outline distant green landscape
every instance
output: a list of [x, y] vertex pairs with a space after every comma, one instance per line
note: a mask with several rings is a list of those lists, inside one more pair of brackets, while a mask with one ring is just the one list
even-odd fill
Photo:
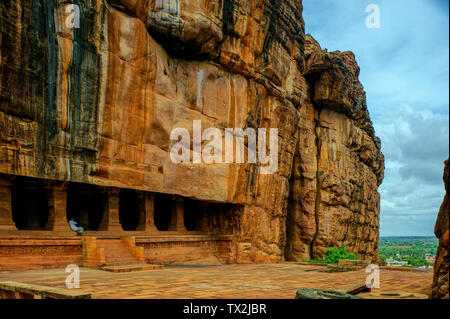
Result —
[[390, 263], [401, 265], [403, 267], [426, 267], [434, 265], [431, 259], [435, 258], [438, 245], [438, 239], [434, 237], [380, 237], [379, 244], [379, 257], [386, 261], [394, 261]]

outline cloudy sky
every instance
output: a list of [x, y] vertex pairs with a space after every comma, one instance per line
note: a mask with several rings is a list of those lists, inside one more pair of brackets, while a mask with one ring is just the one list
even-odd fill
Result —
[[[353, 51], [361, 68], [360, 80], [366, 90], [369, 109], [376, 133], [382, 139], [382, 149], [386, 159], [385, 180], [380, 188], [381, 198], [381, 236], [433, 235], [433, 229], [439, 207], [444, 195], [444, 189], [442, 180], [443, 162], [448, 156], [449, 150], [449, 0], [304, 0], [304, 17], [306, 25], [306, 32], [311, 34], [322, 46], [330, 51]], [[380, 12], [380, 28], [366, 28], [366, 7], [370, 4], [378, 5]]]

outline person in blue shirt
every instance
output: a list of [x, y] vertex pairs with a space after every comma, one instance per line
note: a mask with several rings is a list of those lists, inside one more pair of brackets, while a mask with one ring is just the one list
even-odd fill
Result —
[[73, 231], [77, 232], [78, 235], [82, 235], [83, 231], [84, 233], [84, 229], [83, 227], [79, 227], [77, 223], [73, 218], [74, 217], [70, 218], [69, 222], [70, 226]]

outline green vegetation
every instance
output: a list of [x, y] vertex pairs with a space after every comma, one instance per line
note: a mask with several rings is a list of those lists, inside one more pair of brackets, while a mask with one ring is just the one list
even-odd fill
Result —
[[328, 248], [324, 253], [326, 257], [323, 258], [325, 259], [319, 260], [310, 260], [306, 262], [317, 263], [326, 263], [337, 264], [339, 261], [339, 259], [348, 259], [357, 260], [360, 258], [356, 258], [355, 254], [347, 252], [347, 248], [345, 246], [340, 247], [340, 248], [336, 247]]
[[[402, 265], [402, 267], [408, 267], [412, 268], [433, 266], [432, 262], [425, 260], [427, 259], [434, 259], [437, 251], [438, 243], [437, 238], [431, 237], [381, 237], [379, 241], [379, 255], [380, 259], [407, 262], [407, 265]], [[318, 263], [337, 264], [340, 259], [357, 259], [354, 253], [349, 253], [344, 245], [343, 247], [336, 247], [328, 248], [324, 253], [325, 257], [321, 260], [309, 260], [308, 263]]]
[[433, 237], [381, 237], [379, 243], [379, 257], [384, 260], [391, 259], [398, 261], [407, 261], [409, 264], [402, 267], [413, 267], [430, 266], [433, 264], [426, 260], [427, 257], [433, 258], [435, 257], [438, 245], [438, 240]]
[[408, 265], [402, 266], [405, 267], [416, 268], [422, 266], [431, 266], [434, 264], [429, 262], [423, 257], [403, 257], [402, 260], [404, 261], [408, 261]]

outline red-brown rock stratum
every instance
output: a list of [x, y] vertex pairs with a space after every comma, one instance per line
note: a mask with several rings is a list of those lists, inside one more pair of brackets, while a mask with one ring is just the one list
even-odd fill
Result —
[[[74, 1], [81, 11], [79, 28], [67, 26], [66, 3], [58, 1], [7, 0], [0, 2], [0, 231], [12, 233], [29, 229], [60, 230], [64, 228], [65, 218], [75, 211], [81, 223], [96, 231], [118, 229], [119, 222], [132, 230], [149, 231], [154, 222], [137, 218], [135, 227], [123, 211], [142, 204], [120, 205], [127, 199], [145, 197], [145, 212], [149, 212], [149, 193], [157, 196], [172, 195], [196, 206], [195, 211], [203, 213], [199, 219], [184, 216], [209, 234], [230, 236], [231, 246], [226, 261], [232, 263], [270, 263], [285, 260], [319, 259], [328, 247], [345, 245], [360, 258], [369, 260], [378, 259], [380, 197], [378, 191], [384, 175], [384, 158], [369, 115], [364, 89], [358, 79], [359, 71], [353, 52], [326, 51], [309, 35], [305, 35], [301, 1], [283, 0], [209, 0], [187, 1], [153, 0], [106, 0]], [[191, 163], [175, 164], [170, 160], [170, 149], [177, 142], [170, 139], [173, 128], [186, 128], [192, 134], [194, 120], [201, 120], [202, 128], [278, 128], [278, 169], [275, 174], [262, 175], [258, 163], [224, 164]], [[50, 216], [21, 218], [13, 210], [29, 211], [18, 197], [21, 190], [37, 200], [49, 194]], [[93, 204], [84, 210], [75, 208], [94, 190], [108, 194], [109, 215], [96, 217]], [[179, 230], [181, 214], [178, 218], [169, 230]], [[154, 214], [164, 207], [155, 200]], [[88, 185], [90, 191], [83, 193], [78, 185]]]

